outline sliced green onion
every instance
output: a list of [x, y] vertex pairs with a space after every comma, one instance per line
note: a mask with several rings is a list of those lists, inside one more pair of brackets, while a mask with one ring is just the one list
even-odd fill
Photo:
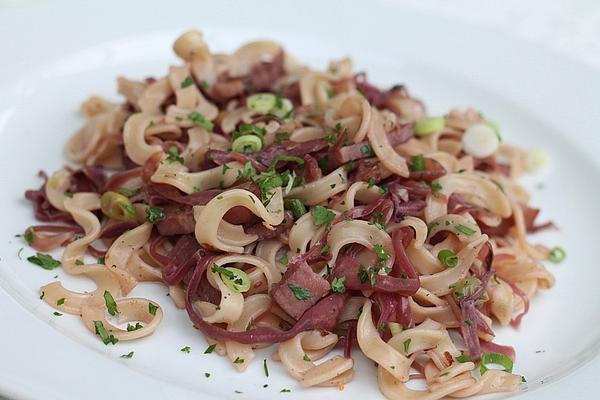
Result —
[[492, 353], [485, 353], [481, 355], [480, 371], [482, 375], [490, 368], [487, 367], [491, 364], [501, 365], [504, 369], [505, 372], [511, 373], [513, 369], [513, 361], [507, 356], [503, 354], [490, 352]]
[[252, 153], [258, 151], [262, 149], [262, 142], [260, 138], [256, 136], [252, 135], [243, 135], [234, 140], [232, 144], [232, 151], [236, 152], [247, 153]]
[[213, 265], [212, 271], [219, 274], [225, 285], [232, 290], [239, 293], [247, 292], [250, 289], [251, 283], [249, 276], [243, 271], [237, 268], [229, 267], [221, 267], [217, 265]]
[[500, 129], [497, 123], [493, 121], [488, 120], [484, 120], [484, 123], [488, 126], [493, 129], [500, 143], [501, 141], [502, 143], [502, 138], [501, 136]]
[[136, 219], [136, 212], [130, 200], [125, 196], [119, 193], [111, 191], [106, 191], [101, 198], [101, 209], [104, 214], [111, 218], [121, 221], [130, 221]]
[[445, 266], [451, 268], [455, 267], [457, 265], [458, 261], [458, 256], [452, 251], [448, 249], [443, 249], [438, 253], [437, 257], [440, 262]]
[[396, 322], [390, 322], [389, 321], [388, 326], [392, 335], [393, 336], [398, 334], [402, 332], [403, 330], [403, 329], [402, 325]]
[[425, 161], [423, 155], [416, 155], [412, 157], [412, 171], [416, 172], [420, 172], [425, 170]]
[[303, 215], [307, 213], [306, 207], [304, 205], [299, 199], [285, 199], [284, 204], [285, 208], [290, 210], [296, 220], [300, 218]]
[[427, 117], [429, 118], [424, 118], [416, 122], [414, 130], [415, 135], [420, 136], [427, 136], [432, 134], [441, 130], [445, 127], [445, 117]]
[[461, 224], [457, 224], [455, 227], [455, 228], [457, 231], [466, 235], [469, 236], [476, 232], [477, 231], [467, 226]]
[[457, 300], [464, 297], [468, 297], [472, 295], [478, 289], [482, 282], [478, 278], [472, 277], [466, 277], [455, 284], [452, 288], [452, 294]]
[[276, 157], [275, 157], [269, 166], [269, 169], [274, 169], [277, 165], [277, 163], [281, 161], [286, 162], [294, 162], [298, 164], [299, 165], [303, 165], [305, 160], [300, 157], [294, 156], [280, 155]]
[[553, 247], [555, 248], [551, 249], [548, 255], [548, 260], [554, 263], [561, 263], [566, 257], [566, 253], [564, 249], [560, 247]]
[[275, 95], [271, 93], [259, 93], [251, 95], [247, 98], [246, 103], [247, 108], [253, 111], [260, 113], [266, 113], [273, 109], [276, 105], [277, 99]]
[[286, 119], [290, 117], [292, 113], [293, 109], [293, 103], [289, 99], [285, 98], [280, 98], [280, 100], [276, 102], [276, 104], [274, 108], [270, 110], [270, 114], [272, 114], [277, 117], [281, 119]]

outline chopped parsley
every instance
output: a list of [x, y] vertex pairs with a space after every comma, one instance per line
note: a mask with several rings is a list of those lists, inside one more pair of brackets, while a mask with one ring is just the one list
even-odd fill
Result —
[[269, 370], [267, 364], [267, 360], [265, 359], [263, 359], [263, 369], [266, 377], [269, 377]]
[[34, 264], [39, 266], [44, 269], [48, 270], [52, 270], [57, 268], [61, 266], [61, 262], [54, 259], [51, 255], [37, 252], [35, 256], [31, 256], [27, 258], [28, 261]]
[[463, 353], [460, 354], [460, 355], [456, 357], [456, 361], [460, 362], [458, 363], [463, 363], [471, 361], [470, 357], [467, 355]]
[[235, 364], [240, 364], [244, 363], [244, 359], [239, 357], [239, 356], [232, 362]]
[[178, 162], [182, 164], [184, 163], [184, 159], [180, 156], [178, 148], [176, 146], [172, 146], [168, 149], [169, 154], [165, 160], [171, 163], [174, 162]]
[[56, 301], [57, 306], [63, 305], [65, 303], [65, 299], [64, 297], [59, 299], [58, 298], [57, 303]]
[[105, 291], [104, 293], [104, 297], [107, 310], [110, 315], [115, 316], [118, 312], [117, 305], [112, 295], [109, 291]]
[[216, 346], [216, 344], [211, 344], [213, 345], [208, 346], [206, 350], [205, 349], [204, 354], [209, 354], [213, 352]]
[[288, 209], [292, 212], [294, 219], [298, 219], [307, 212], [306, 208], [302, 202], [298, 199], [285, 199], [284, 204], [285, 208]]
[[159, 307], [151, 302], [149, 302], [149, 313], [152, 315], [156, 315], [156, 312]]
[[183, 89], [193, 85], [194, 83], [192, 78], [189, 75], [181, 82], [180, 87]]
[[165, 213], [163, 208], [161, 207], [154, 206], [150, 207], [147, 207], [145, 211], [146, 215], [146, 220], [151, 223], [154, 224], [161, 221], [165, 219]]
[[123, 187], [118, 190], [118, 191], [125, 196], [129, 198], [130, 197], [132, 197], [139, 193], [140, 189], [131, 189], [129, 188]]
[[361, 146], [360, 150], [362, 154], [368, 157], [374, 155], [373, 150], [371, 146], [367, 144], [366, 144], [362, 146]]
[[312, 297], [312, 293], [308, 290], [300, 286], [296, 285], [292, 283], [288, 283], [288, 287], [291, 291], [296, 299], [301, 300], [306, 300]]
[[291, 391], [290, 389], [284, 388], [279, 392], [284, 393], [290, 393]]
[[309, 362], [311, 362], [311, 358], [305, 353], [303, 357], [303, 360]]
[[329, 252], [330, 250], [330, 246], [328, 245], [324, 245], [326, 246], [323, 246], [319, 252], [320, 255], [325, 254]]
[[181, 349], [179, 350], [182, 352], [187, 353], [189, 354], [191, 350], [191, 348], [192, 347], [186, 346]]
[[289, 260], [288, 259], [288, 255], [286, 254], [277, 260], [277, 262], [283, 265], [287, 265]]
[[390, 258], [390, 254], [389, 253], [384, 247], [382, 244], [375, 244], [374, 246], [374, 250], [378, 257], [382, 265]]
[[423, 155], [416, 155], [412, 157], [412, 171], [415, 172], [421, 172], [425, 170], [425, 161]]
[[101, 338], [102, 342], [106, 345], [111, 344], [115, 345], [118, 341], [118, 339], [114, 337], [114, 335], [108, 333], [103, 324], [102, 321], [93, 321], [95, 327], [95, 331], [97, 335]]
[[195, 111], [192, 111], [192, 112], [188, 114], [188, 118], [196, 125], [200, 126], [206, 129], [206, 130], [210, 132], [214, 129], [214, 124], [206, 119], [204, 116], [199, 113]]
[[314, 224], [318, 226], [331, 223], [335, 217], [335, 213], [329, 210], [324, 206], [318, 205], [311, 210], [311, 215], [313, 216]]
[[84, 265], [84, 262], [82, 260], [78, 259], [75, 260], [75, 265], [82, 266], [80, 265]]
[[205, 378], [209, 378], [211, 375], [212, 374], [205, 372], [207, 373], [204, 373]]
[[365, 266], [361, 264], [359, 268], [358, 276], [361, 283], [365, 283], [369, 280], [369, 276], [366, 269], [365, 270]]
[[376, 185], [376, 181], [374, 177], [370, 177], [368, 180], [368, 183], [367, 188], [370, 188]]
[[435, 192], [442, 190], [442, 185], [440, 183], [436, 182], [435, 182], [430, 185], [431, 189]]
[[341, 276], [343, 277], [336, 278], [335, 277], [331, 283], [331, 288], [333, 292], [338, 293], [345, 293], [346, 291], [345, 283], [346, 281], [346, 277]]
[[57, 311], [53, 312], [53, 315], [58, 316], [62, 316], [63, 314], [59, 312], [55, 312]]
[[255, 176], [256, 175], [256, 171], [253, 166], [251, 161], [247, 161], [244, 165], [244, 167], [240, 170], [238, 170], [238, 179], [248, 180]]
[[131, 359], [134, 355], [134, 351], [129, 352], [128, 354], [124, 354], [120, 356], [120, 358], [129, 359]]
[[100, 257], [97, 259], [97, 263], [100, 264], [105, 264], [105, 259], [104, 257]]
[[138, 322], [137, 321], [135, 325], [132, 325], [128, 323], [126, 329], [129, 332], [138, 330], [143, 328], [143, 325], [142, 325]]

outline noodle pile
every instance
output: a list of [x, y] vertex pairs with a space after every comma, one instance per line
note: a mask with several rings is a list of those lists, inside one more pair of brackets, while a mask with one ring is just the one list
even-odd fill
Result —
[[[190, 31], [178, 38], [173, 47], [183, 64], [170, 67], [165, 77], [140, 80], [118, 78], [118, 91], [126, 100], [119, 105], [93, 96], [81, 106], [87, 122], [66, 144], [66, 154], [80, 169], [64, 168], [47, 177], [41, 189], [26, 192], [42, 225], [29, 227], [23, 236], [40, 253], [64, 246], [61, 264], [66, 273], [92, 278], [98, 288], [92, 292], [75, 292], [55, 281], [41, 288], [43, 300], [58, 311], [80, 316], [89, 330], [107, 345], [148, 336], [161, 325], [162, 307], [148, 299], [127, 297], [139, 281], [165, 284], [175, 305], [186, 312], [217, 353], [228, 358], [236, 371], [244, 371], [255, 357], [255, 349], [275, 344], [274, 358], [303, 386], [341, 386], [353, 380], [354, 352], [359, 350], [376, 363], [380, 390], [389, 399], [434, 399], [518, 390], [523, 378], [513, 373], [514, 348], [494, 343], [493, 323], [518, 326], [538, 289], [553, 287], [554, 279], [541, 263], [553, 254], [547, 247], [529, 244], [525, 234], [552, 226], [534, 223], [539, 210], [529, 207], [529, 194], [515, 181], [525, 170], [525, 152], [500, 141], [493, 125], [477, 110], [453, 110], [443, 117], [428, 117], [423, 104], [400, 85], [383, 91], [369, 83], [364, 73], [354, 73], [349, 58], [332, 62], [324, 73], [302, 66], [273, 41], [248, 42], [231, 54], [212, 53], [199, 32]], [[408, 381], [425, 381], [425, 390], [409, 388]], [[38, 253], [36, 264], [44, 265], [46, 254]]]

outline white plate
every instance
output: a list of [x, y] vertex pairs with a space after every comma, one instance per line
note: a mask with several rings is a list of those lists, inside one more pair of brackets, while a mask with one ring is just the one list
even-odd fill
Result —
[[[598, 354], [600, 338], [600, 310], [597, 289], [600, 273], [596, 260], [598, 234], [593, 222], [600, 221], [598, 142], [600, 83], [598, 73], [512, 39], [384, 4], [362, 5], [272, 1], [235, 4], [221, 1], [160, 4], [106, 1], [90, 3], [76, 2], [29, 3], [0, 10], [0, 131], [3, 153], [1, 158], [0, 299], [0, 394], [17, 398], [72, 399], [134, 398], [155, 399], [219, 398], [250, 399], [276, 398], [317, 399], [380, 398], [372, 363], [359, 357], [356, 378], [342, 393], [336, 389], [302, 389], [272, 361], [270, 378], [263, 375], [262, 360], [268, 353], [261, 353], [245, 374], [237, 374], [220, 356], [202, 354], [207, 342], [193, 328], [184, 312], [175, 310], [160, 285], [142, 285], [134, 290], [156, 300], [165, 308], [166, 318], [153, 337], [106, 347], [85, 329], [79, 319], [70, 316], [54, 317], [50, 308], [38, 299], [38, 288], [56, 275], [18, 259], [15, 254], [25, 244], [14, 235], [33, 222], [31, 209], [22, 197], [25, 189], [38, 187], [37, 170], [53, 171], [63, 163], [62, 145], [81, 122], [76, 112], [80, 102], [92, 93], [116, 98], [116, 75], [135, 77], [165, 74], [168, 64], [176, 61], [169, 48], [175, 36], [183, 30], [193, 26], [205, 30], [210, 46], [225, 51], [256, 37], [276, 38], [301, 59], [323, 68], [328, 59], [352, 54], [359, 69], [368, 69], [371, 79], [380, 84], [407, 83], [410, 91], [424, 99], [433, 113], [443, 113], [451, 107], [473, 105], [500, 123], [506, 141], [526, 147], [545, 147], [551, 155], [552, 167], [546, 176], [531, 180], [533, 204], [543, 207], [542, 219], [553, 218], [563, 230], [540, 235], [533, 240], [566, 247], [568, 254], [565, 264], [548, 266], [557, 278], [557, 286], [536, 298], [519, 331], [498, 328], [498, 342], [517, 346], [516, 372], [526, 375], [529, 389], [520, 394], [527, 399], [589, 398], [596, 393], [592, 378], [600, 375], [600, 362], [596, 360], [577, 372], [572, 372]], [[89, 283], [58, 273], [68, 287], [90, 288]], [[134, 350], [134, 359], [122, 360], [118, 355]], [[191, 355], [178, 351], [187, 344], [192, 347]], [[544, 182], [544, 189], [534, 189], [538, 182]], [[280, 393], [281, 388], [291, 388], [291, 393]]]

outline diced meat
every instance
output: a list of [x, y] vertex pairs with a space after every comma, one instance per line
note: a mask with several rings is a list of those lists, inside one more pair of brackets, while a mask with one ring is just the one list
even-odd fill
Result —
[[330, 283], [318, 274], [314, 272], [306, 262], [303, 261], [297, 264], [293, 263], [288, 269], [282, 279], [273, 289], [271, 293], [272, 297], [283, 310], [292, 317], [297, 320], [310, 308], [329, 292]]
[[244, 82], [240, 79], [233, 79], [227, 80], [219, 81], [212, 86], [211, 91], [211, 97], [215, 100], [223, 103], [231, 99], [239, 96], [243, 94], [245, 89]]
[[275, 81], [283, 75], [284, 71], [284, 53], [282, 51], [269, 62], [261, 62], [253, 66], [248, 78], [248, 82], [253, 91], [258, 92], [268, 90]]
[[172, 205], [167, 205], [164, 207], [165, 217], [162, 221], [158, 222], [157, 227], [160, 234], [167, 236], [183, 234], [193, 233], [195, 226], [195, 220], [193, 216], [192, 208], [188, 206]]
[[[275, 238], [282, 234], [286, 232], [290, 229], [294, 222], [293, 216], [290, 211], [286, 211], [283, 222], [279, 225], [271, 229], [267, 228], [262, 222], [260, 222], [246, 229], [245, 232], [248, 234], [255, 234], [258, 236], [258, 240], [263, 240]], [[234, 210], [233, 208], [230, 212]]]

